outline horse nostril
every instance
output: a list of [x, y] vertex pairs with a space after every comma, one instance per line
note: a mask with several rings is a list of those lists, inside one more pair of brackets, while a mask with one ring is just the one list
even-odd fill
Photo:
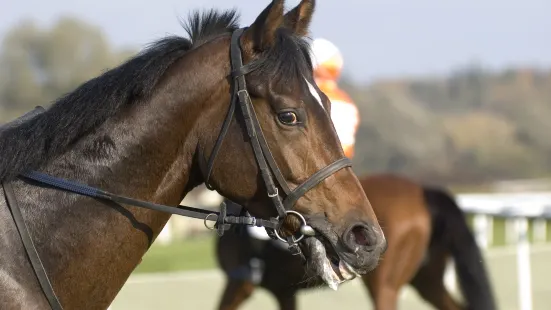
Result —
[[373, 251], [378, 248], [380, 239], [375, 227], [365, 223], [356, 223], [348, 228], [343, 234], [342, 237], [343, 245], [350, 251], [356, 253], [359, 251], [365, 252], [369, 252]]
[[363, 225], [357, 225], [352, 228], [351, 233], [355, 244], [365, 247], [365, 246], [369, 246], [373, 245], [373, 238], [368, 228]]
[[351, 226], [343, 235], [343, 242], [346, 248], [351, 251], [355, 253], [359, 251], [366, 252], [370, 252], [376, 249], [378, 246], [379, 239], [377, 234], [373, 227], [364, 223], [359, 223]]

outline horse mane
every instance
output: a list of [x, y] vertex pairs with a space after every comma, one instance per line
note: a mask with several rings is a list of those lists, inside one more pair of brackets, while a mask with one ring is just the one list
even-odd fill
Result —
[[258, 58], [254, 60], [251, 66], [253, 70], [251, 73], [255, 80], [264, 80], [268, 77], [279, 86], [288, 88], [291, 85], [303, 85], [305, 78], [313, 84], [313, 66], [310, 54], [310, 45], [304, 38], [296, 35], [289, 29], [283, 27], [276, 30], [276, 40], [273, 47], [260, 54]]
[[184, 28], [189, 38], [169, 36], [152, 43], [135, 56], [124, 63], [84, 83], [73, 91], [57, 99], [48, 110], [20, 124], [0, 129], [0, 182], [8, 180], [25, 171], [37, 169], [72, 146], [77, 141], [91, 132], [119, 111], [122, 107], [145, 100], [152, 95], [157, 84], [167, 69], [189, 51], [212, 36], [231, 32], [238, 27], [238, 15], [235, 10], [221, 11], [212, 10], [201, 13], [193, 12]]
[[[73, 91], [61, 97], [46, 111], [25, 122], [0, 129], [0, 182], [12, 179], [22, 172], [39, 169], [45, 164], [66, 151], [80, 139], [91, 133], [124, 107], [139, 102], [143, 102], [152, 95], [157, 84], [169, 67], [190, 51], [216, 36], [226, 35], [238, 29], [239, 14], [234, 10], [219, 11], [212, 9], [201, 13], [197, 11], [191, 14], [186, 22], [180, 21], [189, 38], [169, 36], [152, 43], [141, 52], [124, 63], [84, 83]], [[310, 59], [309, 45], [303, 38], [295, 35], [288, 29], [282, 27], [276, 31], [276, 43], [272, 48], [261, 53], [253, 62], [254, 71], [253, 75], [256, 80], [261, 80], [268, 76], [283, 88], [289, 85], [302, 85], [305, 78], [312, 80], [312, 63]]]

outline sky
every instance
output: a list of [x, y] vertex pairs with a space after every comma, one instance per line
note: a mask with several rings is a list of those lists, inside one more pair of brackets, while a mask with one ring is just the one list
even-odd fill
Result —
[[[323, 37], [335, 43], [343, 53], [345, 73], [356, 80], [367, 81], [375, 79], [411, 76], [444, 74], [463, 65], [475, 62], [491, 69], [498, 70], [513, 66], [526, 66], [551, 67], [551, 0], [318, 0], [311, 29], [313, 38]], [[269, 2], [265, 0], [147, 0], [0, 0], [0, 38], [9, 29], [25, 18], [35, 20], [47, 27], [61, 16], [73, 15], [102, 28], [113, 45], [140, 47], [167, 34], [184, 34], [178, 22], [178, 17], [186, 17], [191, 10], [205, 8], [239, 8], [242, 25], [249, 25]], [[298, 4], [299, 0], [288, 0], [288, 7]]]

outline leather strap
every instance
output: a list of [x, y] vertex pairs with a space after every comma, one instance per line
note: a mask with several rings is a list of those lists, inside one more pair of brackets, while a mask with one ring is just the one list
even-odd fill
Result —
[[276, 162], [268, 145], [265, 137], [262, 130], [261, 130], [259, 122], [255, 118], [255, 125], [259, 134], [258, 139], [264, 155], [267, 162], [270, 168], [280, 187], [283, 191], [285, 195], [289, 195], [291, 191]]
[[351, 160], [345, 157], [341, 159], [336, 161], [315, 173], [308, 179], [303, 183], [297, 187], [285, 198], [284, 202], [284, 206], [288, 208], [292, 207], [298, 200], [301, 197], [308, 191], [316, 186], [325, 179], [331, 175], [344, 168], [353, 166]]
[[234, 115], [236, 103], [235, 94], [236, 93], [232, 92], [230, 106], [216, 142], [211, 152], [207, 166], [207, 170], [205, 173], [205, 180], [204, 182], [206, 187], [210, 190], [215, 190], [209, 182], [212, 171], [216, 157], [227, 133]]
[[[259, 141], [259, 137], [260, 127], [257, 128], [256, 124], [258, 120], [247, 90], [245, 77], [242, 73], [238, 75], [234, 76], [234, 90], [237, 90], [237, 97], [243, 117], [245, 122], [246, 128], [259, 170], [265, 184], [268, 195], [275, 207], [278, 214], [281, 218], [285, 217], [286, 213], [277, 188], [273, 179], [272, 174], [263, 154], [262, 148]], [[230, 48], [231, 67], [237, 69], [243, 67], [243, 62], [240, 44], [240, 38], [246, 28], [241, 28], [232, 33]]]
[[192, 218], [201, 219], [205, 221], [216, 221], [216, 225], [231, 224], [242, 224], [256, 226], [264, 226], [270, 228], [276, 228], [278, 223], [274, 220], [269, 220], [257, 219], [253, 217], [244, 218], [232, 216], [222, 216], [220, 212], [213, 211], [181, 205], [173, 207], [135, 199], [110, 193], [106, 191], [75, 182], [55, 177], [35, 171], [21, 174], [20, 178], [27, 179], [38, 182], [37, 186], [42, 185], [47, 185], [58, 189], [98, 199], [110, 201], [115, 203], [129, 205], [148, 209], [163, 212]]
[[61, 310], [63, 309], [56, 295], [35, 247], [25, 222], [23, 218], [12, 187], [10, 183], [2, 183], [2, 184], [8, 207], [11, 213], [32, 267], [48, 302], [53, 310]]

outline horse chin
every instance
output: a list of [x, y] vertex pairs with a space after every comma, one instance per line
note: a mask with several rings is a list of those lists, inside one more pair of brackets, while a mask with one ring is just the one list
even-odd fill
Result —
[[303, 240], [310, 254], [310, 268], [309, 272], [313, 273], [323, 280], [330, 288], [336, 291], [340, 284], [352, 279], [359, 275], [348, 263], [341, 259], [335, 254], [333, 254], [331, 249], [327, 249], [322, 241], [315, 237], [310, 237]]

